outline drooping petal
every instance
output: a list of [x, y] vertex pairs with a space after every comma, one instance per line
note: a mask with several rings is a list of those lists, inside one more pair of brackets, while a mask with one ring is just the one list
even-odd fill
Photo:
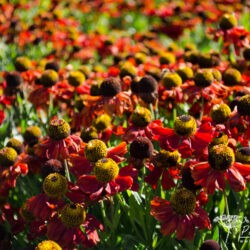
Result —
[[[183, 138], [179, 143], [176, 148], [181, 155], [182, 158], [190, 158], [192, 156], [194, 149], [193, 150], [191, 142], [189, 138], [185, 139]], [[175, 142], [172, 142], [171, 146], [175, 147]]]
[[118, 184], [114, 181], [110, 181], [110, 182], [106, 184], [105, 190], [108, 195], [113, 195], [117, 193], [118, 191], [119, 193], [119, 188], [120, 188], [119, 184]]
[[160, 177], [163, 171], [163, 169], [159, 167], [155, 167], [149, 174], [149, 175], [146, 176], [144, 180], [151, 185], [153, 189], [156, 189], [157, 188], [157, 184]]
[[132, 167], [133, 166], [124, 166], [126, 167], [122, 167], [119, 172], [119, 176], [128, 176], [132, 177], [133, 181], [133, 183], [131, 187], [131, 190], [136, 191], [139, 189], [138, 180], [138, 171], [137, 169]]
[[154, 197], [154, 198], [151, 202], [151, 210], [150, 212], [153, 217], [163, 223], [167, 223], [172, 216], [173, 214], [173, 210], [170, 204], [170, 202], [159, 197]]
[[233, 168], [236, 168], [244, 178], [248, 181], [250, 181], [250, 164], [244, 164], [237, 162], [235, 162], [233, 166], [235, 167]]
[[176, 234], [176, 238], [179, 240], [186, 239], [192, 240], [194, 235], [194, 227], [189, 218], [188, 215], [182, 215], [184, 216], [179, 216], [179, 220], [178, 222]]
[[225, 175], [221, 173], [217, 175], [217, 180], [215, 182], [215, 187], [220, 190], [224, 190], [226, 186], [225, 183], [224, 176]]
[[164, 190], [169, 190], [170, 188], [175, 186], [175, 184], [172, 177], [171, 176], [168, 171], [169, 170], [164, 170], [162, 176], [162, 178], [161, 183]]
[[124, 156], [127, 152], [127, 146], [126, 142], [123, 142], [118, 145], [114, 147], [110, 148], [108, 148], [107, 157], [110, 158], [111, 158], [118, 163], [123, 161], [125, 160]]
[[192, 214], [194, 215], [194, 219], [196, 226], [200, 229], [211, 229], [212, 226], [211, 225], [210, 219], [209, 219], [208, 215], [204, 209], [200, 207], [196, 207], [195, 212]]
[[171, 216], [173, 217], [168, 217], [170, 218], [168, 222], [166, 224], [164, 223], [162, 224], [161, 229], [161, 233], [165, 236], [172, 234], [176, 229], [178, 221], [178, 217], [176, 216]]
[[[208, 194], [212, 194], [214, 193], [216, 188], [220, 189], [221, 191], [223, 187], [219, 186], [219, 184], [217, 180], [223, 178], [223, 174], [225, 174], [220, 172], [220, 171], [213, 170], [215, 171], [211, 171], [209, 175], [208, 174], [206, 182], [204, 186], [206, 189], [208, 193]], [[222, 177], [219, 176], [222, 175]]]
[[77, 184], [82, 191], [86, 193], [92, 193], [97, 191], [101, 186], [101, 184], [97, 181], [95, 176], [83, 175], [81, 176], [80, 176], [77, 182]]
[[207, 162], [204, 162], [196, 164], [193, 167], [192, 173], [191, 173], [196, 185], [204, 185], [207, 177], [211, 171], [211, 169], [208, 163]]
[[115, 180], [115, 184], [116, 182], [119, 186], [119, 191], [123, 191], [131, 188], [133, 184], [133, 178], [130, 176], [118, 176]]
[[232, 187], [234, 191], [238, 192], [246, 189], [246, 185], [245, 181], [243, 177], [240, 173], [235, 167], [231, 166], [227, 171], [226, 173], [226, 177], [228, 181], [230, 186]]
[[152, 126], [151, 128], [154, 134], [161, 136], [170, 136], [174, 134], [175, 134], [173, 129], [168, 128], [164, 128], [160, 126]]
[[187, 218], [187, 225], [186, 229], [185, 236], [184, 238], [188, 240], [192, 240], [194, 239], [195, 227], [197, 225], [194, 225], [193, 220], [193, 218], [188, 215]]

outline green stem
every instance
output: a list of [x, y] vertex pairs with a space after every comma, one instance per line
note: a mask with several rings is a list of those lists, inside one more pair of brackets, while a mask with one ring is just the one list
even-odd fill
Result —
[[67, 178], [70, 183], [71, 181], [69, 170], [68, 164], [66, 159], [64, 159], [65, 173]]
[[106, 214], [104, 203], [102, 200], [100, 203], [101, 208], [101, 212], [104, 223], [108, 226], [111, 231], [113, 231], [113, 227], [112, 223], [108, 218]]
[[51, 119], [53, 108], [53, 97], [51, 93], [49, 95], [49, 104], [48, 111], [48, 115], [49, 121]]
[[228, 202], [226, 192], [224, 189], [223, 194], [225, 203], [225, 207], [226, 215], [230, 215], [229, 210]]
[[155, 121], [155, 116], [154, 109], [152, 103], [150, 103], [149, 106], [151, 113], [153, 121], [154, 119]]
[[120, 203], [122, 208], [129, 219], [130, 222], [132, 226], [135, 231], [136, 236], [141, 239], [139, 240], [142, 241], [143, 241], [143, 237], [141, 235], [134, 222], [135, 222], [133, 218], [130, 218], [132, 217], [128, 215], [129, 213], [129, 207], [119, 193], [116, 196], [118, 199]]
[[173, 109], [173, 121], [175, 121], [177, 116], [177, 108], [175, 106]]

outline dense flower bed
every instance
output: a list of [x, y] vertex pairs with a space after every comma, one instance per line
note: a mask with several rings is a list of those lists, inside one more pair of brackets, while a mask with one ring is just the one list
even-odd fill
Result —
[[123, 1], [3, 1], [0, 5], [0, 111], [0, 249], [9, 249], [201, 249], [249, 249], [249, 202], [248, 198], [250, 177], [250, 82], [249, 5], [243, 1]]

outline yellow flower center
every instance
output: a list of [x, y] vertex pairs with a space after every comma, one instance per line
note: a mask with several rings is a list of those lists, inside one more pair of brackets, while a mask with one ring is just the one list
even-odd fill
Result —
[[159, 61], [161, 65], [167, 64], [170, 64], [175, 63], [176, 59], [174, 54], [169, 52], [163, 52], [160, 54]]
[[218, 80], [216, 81], [221, 81], [222, 79], [222, 75], [220, 71], [214, 68], [210, 70], [212, 70], [212, 72], [214, 79]]
[[47, 69], [49, 70], [45, 70], [41, 76], [39, 81], [42, 85], [46, 87], [50, 87], [54, 85], [58, 80], [59, 79], [58, 74], [57, 72], [51, 69]]
[[211, 143], [209, 145], [209, 149], [210, 149], [214, 146], [220, 144], [228, 145], [228, 136], [226, 134], [222, 133], [220, 133], [217, 137], [213, 138]]
[[135, 60], [137, 64], [141, 64], [146, 62], [147, 58], [147, 55], [145, 53], [141, 52], [137, 52], [135, 55]]
[[236, 160], [242, 163], [249, 164], [250, 164], [250, 148], [248, 147], [243, 147], [239, 149], [236, 152]]
[[151, 114], [150, 110], [146, 109], [148, 108], [141, 107], [137, 107], [133, 112], [131, 116], [131, 121], [135, 126], [142, 127], [146, 127], [150, 122], [152, 117]]
[[182, 79], [177, 73], [171, 72], [167, 72], [163, 75], [162, 82], [165, 88], [169, 88], [176, 87], [182, 85]]
[[192, 79], [193, 77], [193, 72], [192, 68], [185, 66], [186, 67], [182, 67], [177, 70], [178, 75], [182, 78], [182, 82], [183, 80], [184, 82], [189, 79]]
[[242, 78], [240, 71], [237, 71], [239, 70], [232, 68], [227, 69], [224, 73], [223, 72], [222, 78], [224, 82], [225, 85], [231, 86], [236, 85], [240, 83]]
[[62, 248], [55, 242], [51, 240], [46, 240], [41, 242], [36, 246], [35, 250], [62, 250]]
[[103, 141], [96, 139], [94, 139], [89, 141], [84, 150], [85, 157], [91, 162], [95, 162], [102, 158], [106, 157], [107, 153], [107, 149], [106, 145]]
[[232, 166], [235, 160], [235, 158], [233, 150], [229, 147], [223, 144], [218, 144], [220, 145], [216, 145], [210, 149], [209, 154], [208, 161], [211, 167], [216, 170], [225, 170]]
[[209, 69], [203, 69], [201, 70], [200, 70], [195, 74], [194, 79], [195, 85], [199, 87], [207, 87], [212, 83], [214, 79], [212, 71]]
[[179, 135], [180, 136], [187, 136], [189, 137], [195, 134], [197, 128], [195, 119], [191, 116], [187, 115], [184, 115], [177, 117], [174, 122], [174, 129], [175, 133]]
[[85, 220], [86, 216], [86, 213], [83, 207], [79, 204], [68, 204], [66, 205], [65, 205], [61, 212], [61, 216], [60, 218], [64, 225], [69, 228], [79, 227]]
[[9, 147], [5, 147], [0, 150], [0, 165], [6, 167], [8, 167], [12, 165], [16, 162], [17, 158], [17, 153], [13, 148]]
[[182, 215], [186, 215], [191, 213], [194, 211], [196, 204], [196, 198], [194, 194], [190, 191], [186, 189], [182, 188], [175, 191], [173, 195], [171, 197], [170, 202], [173, 209], [176, 213]]
[[123, 63], [120, 69], [121, 70], [120, 73], [120, 77], [122, 78], [126, 76], [131, 76], [132, 78], [136, 75], [137, 71], [134, 65], [131, 63], [127, 61], [124, 63]]
[[52, 173], [47, 176], [46, 177], [43, 182], [43, 189], [47, 196], [54, 198], [59, 198], [63, 196], [67, 191], [68, 190], [67, 181], [65, 177], [58, 173]]
[[37, 143], [42, 134], [41, 129], [37, 126], [29, 126], [26, 130], [24, 134], [23, 135], [24, 139], [29, 145], [33, 145]]
[[211, 117], [214, 122], [218, 124], [221, 123], [223, 123], [227, 121], [231, 113], [231, 111], [230, 107], [226, 104], [221, 104], [219, 105], [214, 105], [211, 111]]
[[6, 145], [8, 147], [10, 147], [14, 149], [18, 154], [22, 152], [23, 148], [23, 146], [22, 142], [15, 138], [10, 138]]
[[179, 152], [177, 150], [172, 152], [171, 151], [167, 151], [162, 149], [154, 158], [155, 165], [159, 167], [166, 167], [164, 168], [171, 166], [175, 166], [180, 162], [181, 158]]
[[239, 114], [244, 116], [245, 115], [250, 116], [250, 95], [246, 95], [242, 97], [241, 97], [238, 102], [237, 107], [238, 112]]
[[50, 121], [50, 124], [48, 129], [48, 133], [49, 137], [55, 140], [60, 140], [64, 139], [68, 137], [70, 133], [70, 126], [65, 120], [61, 119], [54, 119]]
[[94, 128], [95, 128], [99, 131], [105, 130], [107, 128], [111, 125], [111, 118], [110, 116], [106, 114], [103, 114], [99, 116], [95, 119], [94, 119], [92, 123]]
[[26, 71], [31, 68], [32, 65], [30, 60], [26, 57], [18, 57], [17, 59], [16, 57], [15, 65], [15, 69], [16, 67], [17, 71], [24, 72], [22, 71]]
[[222, 30], [227, 30], [232, 28], [236, 26], [237, 25], [237, 21], [236, 17], [232, 14], [229, 14], [227, 13], [223, 15], [220, 21], [219, 25]]
[[68, 77], [68, 81], [70, 85], [75, 86], [75, 87], [80, 85], [84, 83], [85, 79], [85, 75], [80, 71], [74, 71], [70, 72], [70, 73]]
[[90, 140], [97, 139], [98, 137], [98, 131], [92, 126], [93, 127], [84, 128], [82, 129], [81, 134], [80, 136], [83, 141], [85, 142], [89, 142]]
[[94, 172], [97, 180], [103, 183], [106, 183], [110, 181], [115, 179], [118, 176], [119, 172], [119, 168], [116, 162], [113, 160], [109, 158], [105, 158], [98, 160], [95, 164], [94, 168]]

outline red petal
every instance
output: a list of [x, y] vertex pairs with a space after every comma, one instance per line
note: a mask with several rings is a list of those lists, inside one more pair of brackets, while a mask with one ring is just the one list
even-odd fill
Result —
[[175, 134], [174, 130], [169, 128], [164, 128], [159, 126], [155, 126], [151, 128], [154, 134], [162, 136], [170, 136], [174, 134]]
[[111, 181], [108, 183], [107, 184], [105, 190], [107, 194], [112, 195], [117, 194], [115, 193], [119, 192], [119, 184], [115, 183], [117, 182]]
[[115, 183], [117, 183], [120, 187], [119, 186], [119, 191], [127, 190], [128, 189], [132, 187], [133, 182], [133, 178], [130, 176], [119, 176], [115, 179]]
[[207, 229], [205, 228], [211, 229], [211, 223], [209, 218], [208, 215], [205, 210], [200, 207], [196, 207], [194, 217], [195, 221], [195, 225], [200, 229]]
[[182, 216], [180, 220], [178, 221], [176, 237], [179, 240], [185, 239], [192, 240], [194, 236], [194, 227], [192, 221], [192, 219], [186, 215], [187, 216]]
[[157, 188], [157, 184], [160, 177], [163, 171], [162, 168], [158, 167], [156, 167], [151, 171], [153, 172], [150, 172], [148, 176], [146, 176], [144, 180], [151, 185], [153, 189], [156, 189]]
[[170, 202], [159, 197], [154, 197], [152, 201], [151, 202], [151, 209], [150, 213], [154, 218], [163, 223], [167, 223], [173, 216], [173, 210], [170, 204]]
[[[207, 180], [205, 186], [207, 188], [207, 192], [210, 194], [214, 193], [216, 187], [217, 188], [221, 190], [223, 190], [223, 186], [219, 186], [217, 180], [223, 178], [224, 174], [223, 172], [217, 171], [216, 170], [211, 172], [210, 171], [209, 177], [208, 175]], [[225, 189], [225, 186], [224, 187]]]
[[244, 179], [238, 170], [232, 166], [232, 167], [229, 168], [226, 173], [226, 176], [230, 186], [232, 187], [234, 191], [238, 192], [246, 189], [246, 184]]
[[82, 192], [89, 194], [97, 192], [102, 186], [101, 183], [100, 183], [97, 181], [95, 176], [91, 176], [83, 175], [84, 176], [80, 176], [77, 182], [77, 184]]
[[174, 184], [172, 177], [169, 175], [168, 170], [164, 170], [162, 176], [162, 178], [161, 183], [164, 190], [169, 190], [170, 188], [175, 186], [175, 182]]
[[202, 185], [202, 182], [204, 186], [204, 180], [206, 180], [206, 179], [209, 174], [211, 170], [211, 169], [208, 163], [206, 162], [201, 162], [203, 163], [195, 164], [192, 171], [192, 177], [195, 181], [195, 184], [198, 185]]
[[170, 220], [165, 224], [162, 224], [161, 229], [161, 233], [165, 236], [172, 234], [176, 229], [178, 220], [178, 217], [176, 216], [172, 216], [171, 218], [170, 216]]
[[119, 163], [120, 162], [125, 158], [121, 157], [124, 156], [127, 152], [127, 146], [126, 142], [123, 142], [118, 145], [114, 147], [108, 149], [108, 152], [107, 157], [110, 158], [111, 158], [116, 161], [117, 159]]
[[249, 180], [250, 174], [250, 165], [248, 164], [244, 164], [236, 162], [235, 162], [233, 166], [240, 172], [242, 176], [247, 177]]

